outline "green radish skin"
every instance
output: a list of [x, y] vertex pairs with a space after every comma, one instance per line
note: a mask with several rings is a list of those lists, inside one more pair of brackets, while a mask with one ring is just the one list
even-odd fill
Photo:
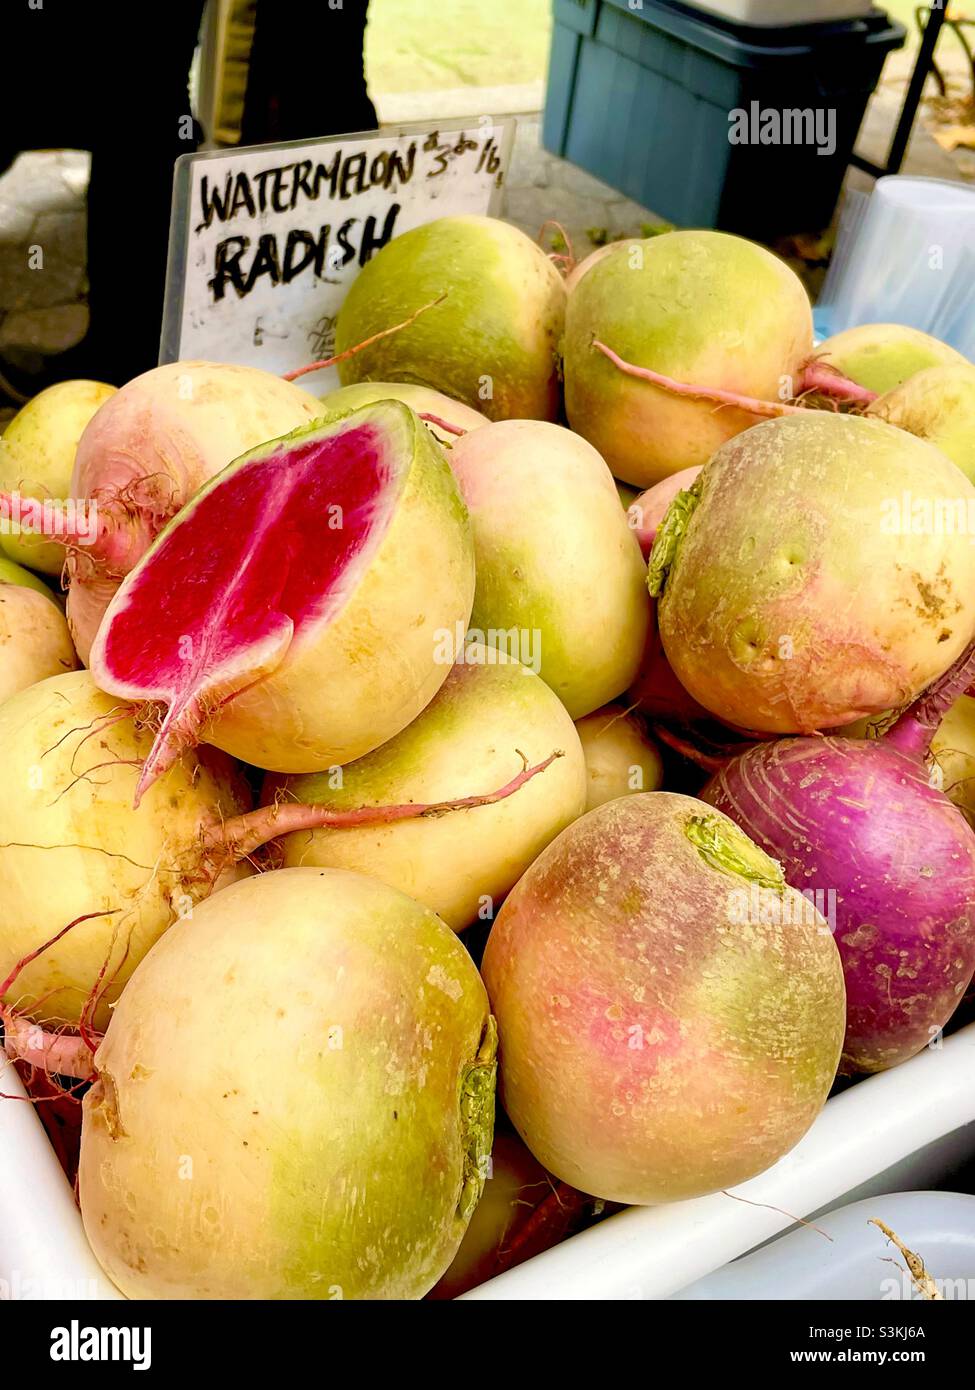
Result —
[[596, 248], [590, 252], [570, 270], [565, 280], [565, 287], [567, 296], [571, 295], [574, 290], [583, 278], [593, 267], [613, 253], [616, 248], [628, 244], [624, 241], [618, 240]]
[[844, 376], [881, 396], [905, 382], [917, 373], [930, 367], [966, 364], [967, 358], [939, 340], [917, 329], [897, 324], [869, 324], [855, 327], [839, 333], [822, 343], [816, 351], [816, 357], [832, 366]]
[[561, 276], [542, 249], [516, 228], [496, 218], [468, 215], [439, 219], [396, 236], [367, 263], [353, 283], [339, 313], [336, 332], [337, 355], [406, 320], [420, 308], [446, 296], [407, 327], [360, 350], [338, 366], [343, 385], [366, 381], [399, 381], [436, 389], [495, 420], [515, 418], [555, 420], [559, 406], [558, 357], [565, 312], [565, 289]]
[[657, 614], [665, 653], [681, 685], [712, 714], [739, 728], [779, 734], [816, 732], [910, 702], [958, 658], [975, 632], [975, 549], [964, 532], [930, 534], [902, 514], [904, 495], [968, 509], [975, 503], [975, 487], [934, 447], [881, 421], [820, 411], [763, 423], [730, 442], [714, 456], [690, 491], [678, 495], [657, 534], [650, 563], [651, 591], [661, 593]]
[[[537, 1160], [564, 1183], [605, 1200], [647, 1205], [682, 1200], [736, 1186], [766, 1169], [797, 1143], [822, 1109], [837, 1070], [845, 1028], [845, 988], [839, 953], [823, 918], [785, 882], [779, 867], [723, 815], [686, 796], [657, 792], [610, 801], [578, 820], [542, 853], [508, 897], [491, 930], [481, 968], [499, 1028], [501, 1066], [500, 1094], [506, 1111]], [[772, 911], [752, 910], [752, 890], [761, 890]]]
[[[32, 1019], [77, 1026], [94, 989], [104, 990], [88, 1021], [98, 1031], [107, 1026], [111, 1007], [141, 958], [175, 918], [218, 887], [250, 872], [247, 866], [229, 868], [216, 878], [206, 865], [200, 826], [211, 815], [230, 818], [248, 808], [249, 794], [228, 758], [212, 749], [186, 754], [146, 793], [137, 812], [131, 805], [140, 765], [152, 742], [151, 730], [140, 728], [117, 700], [97, 689], [88, 671], [57, 675], [10, 697], [0, 707], [0, 747], [8, 794], [0, 803], [0, 980], [7, 978], [19, 962], [84, 914], [106, 914], [78, 923], [19, 973], [2, 999], [7, 1006]], [[57, 607], [36, 595], [55, 615]]]
[[0, 585], [9, 585], [26, 588], [43, 595], [57, 605], [58, 601], [51, 588], [39, 577], [28, 569], [5, 556], [0, 555]]
[[[433, 434], [444, 445], [452, 445], [460, 435], [490, 423], [485, 415], [439, 392], [426, 387], [400, 382], [374, 382], [370, 381], [346, 386], [324, 395], [321, 399], [324, 414], [344, 413], [381, 400], [392, 399], [401, 401], [421, 416], [433, 416], [437, 419], [425, 421]], [[436, 420], [447, 422], [453, 429], [444, 429]]]
[[930, 367], [915, 373], [906, 381], [892, 389], [870, 406], [868, 413], [925, 440], [936, 447], [957, 465], [969, 480], [975, 484], [975, 366], [962, 361], [948, 365]]
[[342, 871], [294, 868], [265, 873], [217, 894], [167, 933], [130, 980], [95, 1059], [99, 1078], [85, 1098], [79, 1179], [81, 1213], [92, 1249], [109, 1278], [130, 1299], [419, 1299], [436, 1283], [455, 1255], [482, 1190], [493, 1132], [495, 1034], [483, 985], [465, 949], [437, 915], [371, 877]]
[[688, 384], [717, 388], [773, 402], [792, 394], [813, 345], [811, 308], [804, 287], [789, 267], [759, 245], [714, 231], [682, 231], [608, 248], [576, 285], [568, 300], [564, 348], [565, 404], [570, 426], [598, 449], [617, 478], [643, 489], [687, 467], [703, 465], [721, 444], [755, 423], [755, 416], [738, 408], [716, 409], [713, 402], [677, 397], [656, 385], [627, 376], [592, 346], [598, 339], [626, 361]]
[[549, 423], [521, 420], [495, 423], [457, 441], [449, 456], [473, 523], [477, 581], [471, 627], [499, 647], [514, 635], [537, 664], [543, 680], [555, 691], [575, 720], [624, 693], [637, 674], [650, 618], [644, 563], [607, 466], [594, 449], [576, 434]]
[[348, 828], [326, 828], [292, 833], [278, 841], [285, 866], [309, 865], [356, 870], [371, 874], [428, 906], [456, 931], [489, 914], [543, 848], [584, 810], [586, 773], [581, 743], [561, 702], [536, 674], [505, 655], [475, 643], [468, 645], [430, 705], [402, 733], [365, 757], [324, 774], [269, 780], [263, 799], [324, 805], [336, 810], [372, 805], [443, 802], [485, 792], [506, 782], [520, 767], [522, 758], [536, 765], [557, 749], [564, 755], [502, 802], [462, 814]]
[[[262, 769], [286, 773], [323, 771], [365, 755], [400, 732], [426, 707], [446, 678], [470, 615], [474, 591], [474, 547], [468, 515], [444, 452], [413, 411], [398, 401], [384, 400], [334, 420], [320, 421], [244, 455], [194, 496], [122, 585], [103, 623], [91, 653], [90, 666], [102, 687], [130, 700], [161, 700], [169, 704], [169, 714], [139, 787], [146, 785], [182, 743], [202, 740]], [[362, 428], [397, 460], [396, 491], [383, 502], [392, 509], [374, 547], [349, 570], [349, 593], [328, 618], [310, 620], [298, 631], [284, 614], [270, 642], [196, 675], [181, 709], [172, 703], [168, 672], [160, 667], [159, 683], [129, 677], [127, 640], [135, 621], [127, 610], [141, 602], [139, 587], [144, 574], [150, 595], [164, 573], [168, 544], [202, 544], [193, 530], [177, 535], [181, 527], [205, 532], [218, 512], [217, 490], [233, 489], [235, 474], [269, 461], [277, 470], [290, 451]], [[204, 630], [210, 614], [201, 598], [191, 620]], [[113, 658], [115, 621], [124, 623], [120, 657]], [[270, 531], [261, 540], [276, 563], [275, 534]], [[230, 595], [226, 632], [233, 636], [233, 590], [223, 590]], [[159, 648], [160, 661], [169, 660], [178, 638]], [[299, 506], [301, 493], [293, 493], [287, 505]]]
[[[9, 424], [0, 439], [0, 492], [19, 491], [23, 496], [41, 499], [67, 500], [75, 495], [70, 489], [78, 442], [90, 421], [103, 404], [117, 392], [115, 387], [95, 381], [73, 380], [56, 384], [43, 390], [23, 407]], [[51, 576], [60, 576], [67, 554], [65, 545], [13, 529], [0, 535], [0, 548], [12, 560]]]
[[586, 811], [623, 796], [659, 790], [663, 783], [663, 766], [659, 750], [646, 733], [642, 720], [620, 704], [610, 704], [578, 721], [576, 728], [584, 752], [587, 784]]

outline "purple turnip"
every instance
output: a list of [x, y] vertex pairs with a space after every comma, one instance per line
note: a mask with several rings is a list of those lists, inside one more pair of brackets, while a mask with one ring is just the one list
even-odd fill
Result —
[[877, 1072], [907, 1060], [935, 1038], [956, 1009], [975, 970], [975, 834], [956, 806], [933, 784], [924, 761], [941, 718], [975, 671], [975, 648], [971, 650], [879, 738], [809, 737], [759, 744], [732, 759], [703, 790], [702, 798], [731, 817], [753, 840], [780, 863], [790, 886], [810, 894], [833, 928], [844, 966], [847, 994], [847, 1028], [841, 1069], [847, 1072]]

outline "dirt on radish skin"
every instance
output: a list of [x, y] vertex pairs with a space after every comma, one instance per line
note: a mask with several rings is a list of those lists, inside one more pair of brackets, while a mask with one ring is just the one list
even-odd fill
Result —
[[648, 735], [642, 720], [621, 704], [609, 704], [578, 721], [576, 728], [584, 753], [587, 783], [586, 811], [622, 796], [658, 790], [663, 784], [663, 767], [659, 751]]
[[[836, 1072], [846, 1015], [840, 959], [825, 922], [783, 879], [779, 868], [726, 817], [689, 797], [656, 791], [607, 803], [575, 822], [536, 860], [507, 899], [491, 931], [481, 969], [498, 1023], [501, 1053], [501, 1095], [507, 1112], [535, 1157], [558, 1178], [597, 1197], [641, 1205], [680, 1200], [730, 1187], [763, 1171], [797, 1143], [821, 1110]], [[749, 904], [760, 889], [777, 908], [753, 921]]]
[[722, 443], [755, 423], [755, 416], [735, 408], [716, 409], [713, 402], [676, 397], [656, 386], [625, 375], [592, 346], [596, 338], [628, 361], [681, 381], [775, 401], [792, 394], [813, 348], [811, 307], [803, 285], [787, 265], [760, 246], [726, 234], [707, 231], [684, 231], [622, 244], [596, 262], [568, 298], [565, 335], [565, 400], [570, 426], [597, 447], [616, 477], [644, 488], [688, 467], [703, 465]]
[[21, 570], [26, 579], [8, 577], [20, 567], [8, 560], [0, 562], [0, 701], [49, 677], [74, 670], [78, 663], [65, 618], [53, 595], [31, 575]]
[[967, 364], [967, 359], [943, 342], [917, 329], [897, 324], [866, 324], [843, 331], [822, 343], [816, 350], [816, 357], [845, 376], [880, 395], [890, 391], [923, 370], [940, 365]]
[[424, 421], [442, 444], [452, 445], [460, 435], [489, 423], [486, 416], [441, 392], [422, 386], [401, 382], [379, 382], [369, 381], [346, 386], [329, 393], [321, 398], [322, 411], [326, 414], [342, 413], [385, 399], [400, 400], [422, 417], [432, 417]]
[[284, 866], [311, 865], [367, 872], [429, 906], [457, 931], [491, 911], [542, 849], [586, 808], [586, 767], [580, 742], [564, 705], [536, 674], [504, 654], [475, 643], [467, 645], [434, 700], [402, 733], [362, 759], [321, 774], [269, 780], [263, 800], [320, 804], [336, 809], [395, 803], [447, 801], [495, 788], [519, 770], [521, 757], [536, 765], [557, 749], [564, 755], [508, 799], [472, 813], [357, 827], [294, 832], [280, 840]]
[[[28, 402], [8, 424], [0, 441], [0, 493], [18, 492], [24, 496], [66, 502], [77, 496], [70, 490], [79, 439], [95, 413], [117, 392], [115, 387], [95, 381], [73, 380], [49, 386]], [[10, 530], [0, 535], [0, 547], [9, 559], [54, 577], [60, 576], [67, 556], [64, 545], [37, 534], [27, 534], [11, 523]]]
[[932, 507], [969, 508], [975, 500], [975, 487], [936, 448], [880, 421], [820, 411], [759, 424], [721, 448], [691, 490], [677, 497], [656, 537], [650, 565], [651, 592], [659, 592], [658, 619], [664, 650], [679, 681], [696, 700], [720, 719], [742, 728], [775, 733], [813, 732], [908, 703], [958, 657], [975, 633], [975, 549], [961, 530], [917, 527], [904, 513], [903, 497], [923, 498]]
[[97, 533], [70, 534], [68, 619], [79, 655], [86, 661], [100, 621], [123, 576], [132, 569], [158, 534], [197, 489], [248, 449], [317, 418], [323, 412], [316, 398], [292, 384], [259, 369], [237, 365], [188, 361], [164, 365], [133, 379], [107, 401], [88, 424], [78, 444], [68, 496], [79, 502], [97, 503]]
[[79, 1186], [83, 1222], [94, 1252], [111, 1280], [131, 1299], [419, 1299], [434, 1285], [455, 1255], [482, 1190], [494, 1125], [495, 1035], [483, 985], [465, 948], [435, 914], [373, 878], [343, 871], [293, 868], [266, 873], [216, 895], [158, 943], [128, 984], [95, 1060], [101, 1077], [85, 1098]]
[[877, 1072], [906, 1060], [926, 1047], [954, 1013], [975, 970], [975, 834], [948, 798], [933, 785], [924, 759], [943, 706], [927, 696], [879, 739], [805, 738], [758, 744], [727, 763], [702, 792], [702, 798], [727, 814], [781, 864], [787, 880], [797, 889], [810, 890], [831, 920], [843, 963], [847, 994], [847, 1023], [842, 1069], [849, 1072]]
[[544, 422], [513, 420], [492, 424], [457, 441], [449, 453], [450, 465], [457, 477], [472, 519], [478, 581], [470, 626], [489, 644], [506, 650], [514, 639], [519, 659], [533, 667], [561, 699], [575, 720], [622, 694], [636, 674], [650, 617], [644, 565], [606, 464], [590, 445], [566, 429]]
[[0, 801], [0, 980], [73, 921], [88, 913], [105, 914], [80, 923], [22, 969], [3, 998], [7, 1005], [32, 1018], [76, 1025], [95, 990], [100, 998], [88, 1021], [95, 1030], [106, 1027], [111, 1005], [143, 955], [172, 922], [217, 887], [249, 872], [248, 867], [228, 868], [217, 878], [206, 863], [201, 827], [211, 817], [231, 817], [247, 809], [250, 795], [228, 758], [212, 749], [184, 755], [144, 797], [137, 812], [131, 806], [141, 764], [152, 744], [151, 731], [138, 728], [124, 705], [96, 688], [89, 672], [80, 671], [47, 679], [0, 704], [0, 754], [8, 787], [17, 791]]
[[406, 328], [366, 348], [338, 365], [343, 385], [365, 381], [400, 381], [436, 389], [493, 419], [556, 419], [559, 405], [559, 345], [564, 323], [565, 291], [561, 276], [541, 248], [514, 226], [494, 218], [466, 215], [441, 218], [395, 237], [368, 261], [353, 283], [338, 315], [335, 350], [340, 353], [405, 320], [421, 306], [446, 297]]
[[[413, 411], [391, 399], [272, 441], [238, 460], [195, 496], [124, 583], [107, 614], [91, 654], [91, 667], [101, 687], [128, 700], [161, 702], [167, 711], [139, 786], [145, 788], [184, 746], [205, 740], [260, 768], [280, 772], [315, 772], [359, 758], [396, 735], [424, 709], [447, 677], [468, 623], [474, 591], [474, 552], [469, 518], [443, 451]], [[192, 582], [173, 588], [173, 574], [192, 576]]]

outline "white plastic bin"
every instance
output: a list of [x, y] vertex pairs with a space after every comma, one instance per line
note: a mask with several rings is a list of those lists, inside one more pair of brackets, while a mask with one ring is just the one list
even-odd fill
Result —
[[790, 1232], [675, 1294], [677, 1301], [775, 1300], [913, 1301], [921, 1297], [908, 1272], [903, 1257], [872, 1221], [880, 1219], [906, 1247], [919, 1255], [943, 1299], [975, 1299], [975, 1195], [936, 1191], [881, 1194], [817, 1216], [813, 1225]]
[[[733, 1191], [656, 1208], [630, 1208], [464, 1295], [466, 1299], [565, 1300], [665, 1299], [792, 1226], [794, 1219], [874, 1193], [910, 1190], [934, 1184], [975, 1153], [975, 1027], [974, 1023], [899, 1068], [862, 1081], [832, 1099], [802, 1142], [772, 1169]], [[116, 1298], [121, 1295], [102, 1277], [84, 1238], [80, 1216], [39, 1119], [22, 1099], [0, 1099], [0, 1293], [7, 1297]], [[0, 1093], [23, 1095], [12, 1066], [0, 1067]]]
[[897, 1068], [862, 1081], [833, 1098], [800, 1144], [767, 1172], [735, 1189], [732, 1196], [724, 1193], [654, 1208], [630, 1208], [464, 1295], [465, 1299], [560, 1300], [665, 1299], [793, 1225], [793, 1217], [804, 1218], [825, 1208], [875, 1193], [910, 1190], [936, 1183], [975, 1153], [975, 1027], [973, 1023], [946, 1040], [941, 1050], [928, 1050]]

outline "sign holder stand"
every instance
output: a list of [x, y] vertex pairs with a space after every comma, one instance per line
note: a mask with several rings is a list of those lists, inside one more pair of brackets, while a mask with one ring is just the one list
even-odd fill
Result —
[[165, 296], [159, 362], [166, 363], [190, 357], [244, 363], [283, 373], [328, 352], [330, 327], [355, 274], [386, 238], [439, 217], [459, 213], [498, 214], [515, 131], [515, 120], [484, 117], [388, 126], [382, 130], [184, 155], [175, 164]]

